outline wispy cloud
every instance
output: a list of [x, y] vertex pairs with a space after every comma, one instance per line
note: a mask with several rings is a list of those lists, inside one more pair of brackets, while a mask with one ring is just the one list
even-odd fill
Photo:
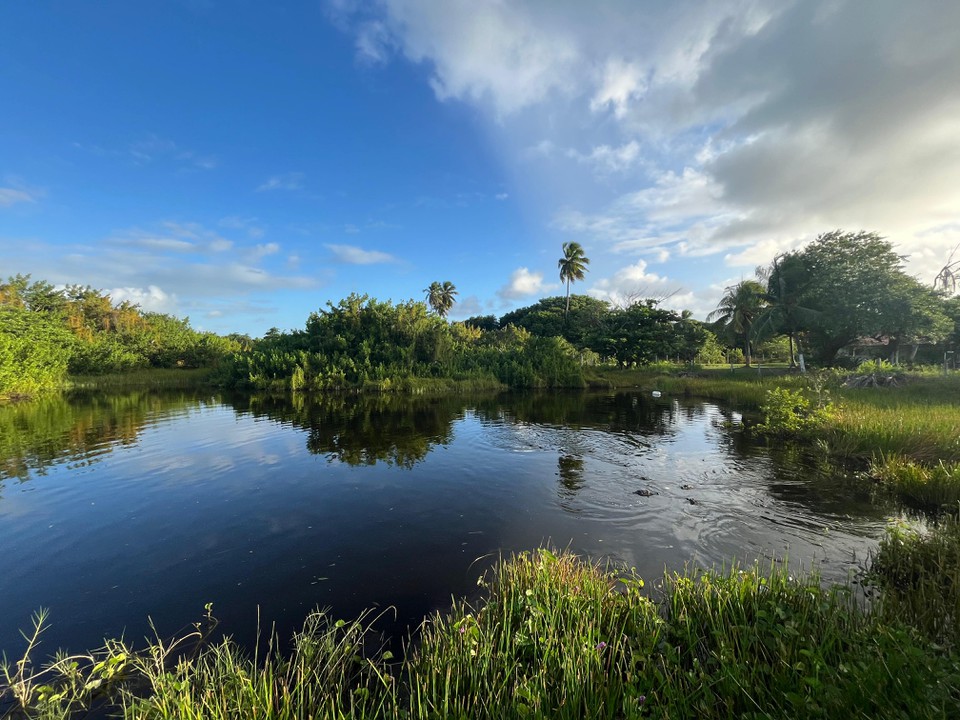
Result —
[[285, 190], [292, 191], [302, 189], [305, 174], [301, 172], [290, 172], [285, 174], [275, 175], [270, 177], [264, 182], [256, 188], [256, 192], [261, 192], [279, 190]]
[[219, 161], [215, 156], [198, 152], [184, 147], [173, 140], [153, 133], [149, 133], [127, 144], [111, 146], [90, 142], [74, 141], [71, 147], [89, 154], [104, 157], [113, 157], [130, 161], [137, 165], [144, 166], [163, 164], [175, 166], [179, 171], [212, 170], [218, 167]]
[[26, 190], [9, 187], [0, 187], [0, 207], [8, 207], [18, 203], [36, 203], [38, 195]]
[[356, 246], [341, 244], [326, 244], [325, 246], [333, 255], [336, 261], [347, 264], [364, 265], [387, 263], [396, 263], [401, 261], [391, 254], [374, 250], [366, 250]]
[[237, 230], [245, 232], [251, 239], [258, 239], [264, 236], [265, 230], [261, 225], [256, 217], [247, 217], [234, 215], [225, 217], [220, 219], [217, 226], [233, 230]]

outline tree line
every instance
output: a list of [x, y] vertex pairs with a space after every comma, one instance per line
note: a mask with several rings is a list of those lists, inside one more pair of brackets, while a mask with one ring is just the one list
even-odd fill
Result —
[[757, 279], [744, 280], [726, 289], [717, 309], [707, 317], [716, 321], [714, 328], [729, 343], [741, 346], [748, 366], [756, 343], [778, 336], [787, 337], [791, 366], [805, 353], [819, 364], [830, 365], [857, 354], [883, 355], [892, 363], [915, 360], [922, 351], [928, 360], [938, 360], [960, 342], [960, 297], [949, 297], [945, 289], [926, 285], [903, 271], [903, 259], [886, 239], [873, 232], [846, 232], [838, 230], [821, 234], [803, 249], [778, 255], [769, 265], [758, 268]]
[[44, 280], [32, 281], [29, 275], [15, 275], [0, 284], [0, 398], [30, 395], [62, 384], [68, 374], [105, 374], [145, 368], [210, 367], [224, 356], [240, 349], [251, 341], [243, 336], [222, 337], [210, 332], [198, 332], [191, 327], [188, 320], [161, 313], [145, 311], [130, 302], [115, 303], [108, 293], [88, 286], [74, 285], [58, 288]]
[[588, 296], [569, 293], [572, 283], [584, 279], [590, 261], [579, 243], [564, 243], [558, 270], [567, 292], [503, 314], [472, 317], [462, 322], [446, 322], [458, 291], [451, 281], [434, 282], [424, 290], [425, 302], [390, 303], [355, 294], [310, 314], [303, 329], [283, 333], [274, 328], [258, 341], [237, 335], [224, 337], [192, 330], [188, 320], [146, 311], [87, 286], [56, 287], [18, 274], [0, 285], [0, 396], [26, 394], [60, 383], [67, 374], [110, 373], [145, 367], [217, 367], [215, 377], [226, 386], [279, 389], [401, 388], [418, 378], [503, 384], [514, 387], [582, 387], [584, 366], [605, 363], [622, 367], [667, 361], [721, 363], [734, 349], [749, 365], [758, 346], [782, 343], [791, 365], [803, 354], [821, 364], [833, 364], [859, 343], [882, 347], [892, 361], [913, 360], [923, 347], [940, 353], [959, 340], [960, 302], [904, 273], [902, 257], [877, 233], [832, 231], [821, 235], [803, 249], [778, 255], [753, 278], [729, 287], [706, 323], [664, 307], [654, 298], [618, 306]]

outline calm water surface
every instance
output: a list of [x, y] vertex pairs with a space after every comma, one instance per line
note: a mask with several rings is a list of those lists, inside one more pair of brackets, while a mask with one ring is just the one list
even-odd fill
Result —
[[202, 617], [204, 603], [211, 602], [226, 631], [252, 641], [258, 615], [287, 637], [314, 606], [328, 606], [345, 618], [373, 606], [397, 608], [393, 630], [417, 624], [429, 611], [449, 606], [451, 596], [475, 593], [477, 578], [499, 553], [531, 549], [548, 542], [597, 558], [610, 558], [635, 567], [650, 580], [691, 560], [707, 566], [738, 559], [818, 564], [826, 578], [843, 579], [863, 561], [891, 512], [810, 452], [753, 445], [734, 430], [740, 416], [714, 404], [630, 393], [517, 395], [420, 399], [386, 397], [292, 399], [144, 392], [54, 399], [0, 410], [0, 648], [13, 656], [23, 645], [18, 633], [39, 606], [50, 608], [53, 625], [43, 647], [90, 648], [109, 635], [138, 639], [146, 635], [148, 615], [164, 635]]

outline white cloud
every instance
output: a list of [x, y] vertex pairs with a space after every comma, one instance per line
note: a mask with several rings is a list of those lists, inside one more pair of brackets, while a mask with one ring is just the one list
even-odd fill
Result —
[[176, 312], [178, 303], [176, 295], [169, 294], [155, 285], [150, 285], [145, 288], [133, 287], [123, 287], [111, 289], [108, 293], [115, 303], [126, 301], [140, 306], [143, 310], [171, 314]]
[[622, 172], [627, 170], [636, 165], [640, 157], [640, 144], [634, 139], [618, 147], [613, 147], [604, 144], [593, 148], [590, 153], [584, 154], [572, 149], [567, 152], [568, 156], [581, 162], [593, 165], [596, 171], [601, 173]]
[[531, 272], [527, 267], [520, 267], [512, 273], [508, 282], [497, 291], [497, 296], [506, 301], [515, 300], [534, 295], [556, 288], [556, 284], [544, 283], [543, 273], [537, 272]]
[[475, 295], [471, 295], [457, 301], [450, 313], [451, 319], [464, 319], [483, 314], [483, 307], [479, 298]]
[[33, 203], [36, 202], [36, 196], [26, 190], [6, 187], [0, 187], [0, 207], [8, 207], [21, 202]]
[[290, 172], [285, 174], [275, 175], [270, 177], [264, 182], [256, 188], [257, 192], [271, 191], [276, 190], [298, 190], [302, 188], [305, 174], [301, 172]]
[[620, 268], [610, 277], [597, 280], [588, 291], [589, 295], [619, 306], [627, 305], [634, 301], [647, 298], [659, 298], [674, 294], [679, 287], [665, 278], [647, 270], [647, 263], [639, 259], [636, 263]]
[[395, 263], [400, 261], [394, 256], [384, 252], [372, 250], [366, 250], [356, 246], [341, 244], [326, 244], [325, 247], [333, 254], [336, 261], [348, 264], [365, 265], [385, 263]]
[[[590, 240], [592, 257], [602, 261], [607, 253], [649, 253], [661, 260], [719, 254], [727, 264], [751, 267], [828, 229], [875, 230], [887, 235], [910, 260], [908, 269], [932, 278], [951, 248], [960, 214], [960, 94], [956, 70], [960, 65], [960, 2], [874, 0], [866, 13], [858, 0], [733, 0], [654, 2], [557, 3], [550, 0], [471, 2], [456, 0], [381, 0], [376, 4], [336, 2], [344, 30], [360, 34], [363, 23], [376, 22], [389, 41], [375, 47], [423, 64], [439, 101], [459, 100], [479, 107], [491, 119], [491, 137], [505, 163], [526, 176], [517, 202], [553, 215], [553, 227]], [[725, 272], [719, 262], [707, 274]]]
[[390, 55], [392, 42], [389, 31], [383, 22], [377, 21], [368, 21], [360, 24], [357, 29], [355, 44], [358, 56], [365, 61], [373, 63], [381, 63], [386, 62]]
[[495, 199], [499, 201], [504, 201], [508, 199], [509, 198], [509, 194], [505, 192], [503, 192], [495, 195]]
[[278, 253], [280, 250], [280, 244], [271, 241], [270, 243], [258, 244], [247, 253], [249, 257], [253, 262], [264, 257]]
[[645, 71], [639, 64], [627, 62], [620, 58], [609, 58], [606, 63], [598, 89], [590, 101], [590, 109], [596, 112], [612, 107], [617, 118], [625, 117], [630, 102], [642, 96], [646, 89]]

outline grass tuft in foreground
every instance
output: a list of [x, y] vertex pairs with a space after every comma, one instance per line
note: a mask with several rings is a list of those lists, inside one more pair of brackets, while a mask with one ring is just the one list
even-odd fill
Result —
[[[311, 614], [289, 653], [249, 657], [229, 640], [178, 660], [170, 647], [156, 642], [138, 653], [120, 643], [108, 644], [89, 671], [114, 663], [112, 690], [104, 695], [125, 718], [675, 718], [940, 718], [955, 717], [960, 701], [958, 658], [885, 612], [864, 612], [844, 589], [823, 589], [815, 575], [793, 580], [782, 568], [683, 573], [665, 577], [662, 603], [649, 599], [638, 576], [590, 565], [571, 554], [542, 550], [501, 562], [482, 580], [489, 596], [475, 606], [455, 602], [450, 614], [433, 617], [422, 628], [417, 646], [401, 664], [377, 650], [376, 634], [363, 622], [332, 622], [324, 613]], [[90, 682], [66, 683], [63, 667], [44, 670], [45, 698], [8, 691], [29, 717], [66, 717], [91, 698]], [[7, 666], [20, 687], [32, 684], [28, 663]]]

